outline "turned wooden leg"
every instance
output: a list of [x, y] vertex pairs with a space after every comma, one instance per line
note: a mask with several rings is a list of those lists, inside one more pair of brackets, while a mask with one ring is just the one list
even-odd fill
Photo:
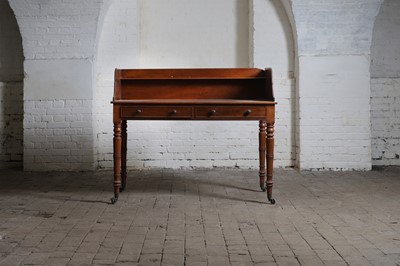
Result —
[[267, 187], [267, 194], [268, 200], [272, 203], [270, 204], [275, 204], [275, 200], [272, 198], [273, 178], [273, 170], [274, 150], [274, 123], [267, 123], [267, 150], [266, 154], [267, 164], [267, 179], [266, 183]]
[[117, 202], [119, 195], [120, 188], [121, 184], [121, 144], [122, 140], [121, 135], [121, 121], [114, 123], [114, 138], [113, 145], [114, 167], [114, 196], [115, 197], [111, 198], [111, 203], [113, 204]]
[[128, 121], [124, 120], [122, 122], [122, 131], [121, 136], [122, 140], [121, 155], [121, 178], [122, 184], [121, 182], [120, 192], [122, 192], [126, 187], [127, 171], [126, 167], [127, 155], [127, 122]]
[[266, 189], [265, 184], [265, 173], [266, 175], [265, 169], [265, 165], [266, 145], [266, 121], [260, 119], [259, 124], [259, 162], [260, 166], [259, 175], [260, 186], [261, 190], [265, 192]]

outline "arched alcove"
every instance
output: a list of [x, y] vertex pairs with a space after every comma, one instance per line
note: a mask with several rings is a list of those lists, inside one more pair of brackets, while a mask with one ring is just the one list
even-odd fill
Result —
[[274, 0], [270, 1], [262, 0], [252, 0], [252, 11], [253, 31], [251, 35], [252, 51], [252, 62], [255, 67], [263, 68], [270, 67], [273, 69], [275, 97], [278, 103], [276, 108], [275, 147], [275, 165], [282, 167], [289, 167], [295, 165], [296, 155], [296, 122], [297, 118], [296, 105], [296, 46], [292, 22], [293, 21], [293, 15], [291, 11], [291, 3], [287, 1]]
[[98, 164], [100, 168], [112, 167], [112, 107], [110, 103], [113, 94], [114, 68], [133, 68], [138, 67], [140, 45], [139, 40], [139, 2], [136, 0], [131, 1], [109, 1], [102, 9], [99, 25], [98, 40], [95, 72], [94, 107], [95, 131], [97, 135], [97, 144]]
[[371, 48], [371, 121], [372, 143], [372, 161], [373, 165], [400, 165], [400, 71], [400, 2], [396, 0], [385, 0], [376, 19], [374, 27]]
[[93, 62], [95, 47], [97, 24], [101, 7], [105, 1], [87, 1], [83, 6], [79, 0], [71, 1], [9, 1], [18, 23], [22, 39], [24, 60], [23, 104], [24, 108], [23, 131], [23, 165], [25, 170], [37, 171], [52, 170], [90, 170], [94, 168], [94, 158], [93, 97]]
[[192, 67], [249, 67], [248, 49], [249, 45], [248, 39], [249, 33], [249, 6], [247, 1], [233, 0], [214, 1], [212, 0], [198, 1], [173, 0], [169, 1], [154, 0], [152, 1], [140, 0], [141, 10], [141, 46], [140, 63], [141, 67], [185, 68]]
[[[165, 1], [154, 0], [152, 1], [113, 1], [104, 17], [104, 21], [98, 43], [95, 98], [96, 104], [99, 167], [112, 167], [112, 110], [109, 102], [113, 91], [113, 71], [114, 67], [129, 68], [165, 68], [218, 67], [273, 67], [275, 76], [275, 90], [280, 102], [277, 116], [280, 124], [277, 128], [277, 132], [284, 141], [277, 141], [277, 166], [293, 166], [295, 153], [294, 99], [295, 87], [295, 46], [289, 20], [280, 1], [261, 1], [265, 11], [257, 15], [258, 22], [254, 23], [253, 9], [249, 2], [236, 0], [212, 1], [187, 1], [183, 0]], [[128, 158], [128, 165], [132, 167], [166, 167], [170, 168], [189, 167], [233, 167], [256, 168], [258, 164], [258, 127], [252, 122], [242, 122], [238, 123], [226, 122], [205, 123], [199, 122], [144, 122], [130, 121], [129, 126], [128, 147], [131, 151]], [[251, 32], [254, 26], [257, 37]], [[263, 36], [265, 30], [272, 34]]]
[[0, 168], [22, 167], [23, 111], [23, 58], [22, 41], [19, 29], [13, 12], [7, 0], [0, 0]]

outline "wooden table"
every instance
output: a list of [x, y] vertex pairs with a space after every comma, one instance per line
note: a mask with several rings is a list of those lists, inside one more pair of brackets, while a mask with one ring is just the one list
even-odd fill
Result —
[[127, 150], [127, 120], [201, 120], [205, 121], [226, 120], [241, 120], [245, 121], [254, 120], [259, 120], [259, 174], [260, 188], [267, 193], [268, 200], [274, 205], [275, 201], [272, 197], [273, 176], [274, 137], [275, 107], [276, 103], [273, 94], [272, 69], [237, 68], [233, 69], [116, 69], [113, 101], [114, 145], [114, 197], [110, 200], [114, 204], [118, 199], [119, 195], [126, 187], [127, 172], [126, 168]]

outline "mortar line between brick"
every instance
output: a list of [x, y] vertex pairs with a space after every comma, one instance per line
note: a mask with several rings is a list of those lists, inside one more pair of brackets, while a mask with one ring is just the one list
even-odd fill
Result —
[[229, 252], [227, 243], [224, 231], [224, 228], [221, 220], [220, 213], [218, 213], [219, 223], [219, 225], [221, 229], [224, 240], [225, 245], [227, 252], [230, 265], [232, 264], [231, 261], [230, 254]]
[[[124, 238], [122, 242], [122, 246], [121, 244], [118, 254], [119, 255], [120, 255], [126, 239], [128, 234], [125, 234]], [[133, 226], [134, 224], [134, 220], [136, 219], [132, 219], [128, 229], [128, 231], [127, 229], [128, 233]], [[139, 208], [136, 208], [134, 213], [134, 217], [137, 217], [137, 214], [136, 216], [138, 209]], [[118, 257], [117, 255], [117, 259], [118, 261]], [[126, 202], [128, 199], [127, 197]], [[120, 217], [120, 215], [117, 216]]]
[[[187, 245], [186, 245], [187, 243], [186, 239], [187, 235], [187, 228], [186, 223], [187, 219], [186, 210], [184, 207], [184, 261], [183, 265], [186, 266], [186, 261], [187, 257], [186, 255], [187, 247], [186, 249]], [[184, 195], [186, 196], [187, 189], [186, 188], [186, 183], [184, 180]]]
[[200, 207], [200, 214], [202, 223], [203, 233], [204, 244], [206, 253], [205, 256], [206, 254], [207, 266], [208, 264], [208, 260], [207, 247], [206, 234], [205, 227], [205, 223], [203, 213], [202, 198], [200, 192], [199, 184], [197, 182], [198, 192]]
[[272, 255], [272, 257], [275, 263], [277, 263], [275, 256], [273, 256], [273, 253], [269, 246], [266, 242], [266, 240], [265, 240], [263, 235], [262, 234], [260, 229], [258, 223], [255, 222], [257, 229], [261, 237], [264, 241], [269, 251]]
[[[241, 227], [239, 223], [238, 225], [238, 228], [241, 234], [242, 238], [243, 238], [247, 249], [252, 262], [254, 265], [254, 261], [250, 252], [249, 246], [244, 235]], [[247, 205], [246, 203], [245, 201], [245, 205]]]
[[334, 251], [335, 249], [335, 251], [342, 259], [346, 264], [346, 265], [350, 266], [350, 265], [345, 259], [335, 248], [322, 234], [317, 230], [319, 229], [315, 229], [318, 234], [331, 246]]
[[[149, 220], [147, 223], [146, 229], [146, 233], [141, 247], [139, 255], [138, 262], [139, 264], [140, 259], [143, 254], [142, 252], [143, 252], [144, 245], [146, 241], [148, 233], [149, 233]], [[145, 202], [144, 197], [143, 199], [143, 195], [140, 199], [139, 203]], [[145, 188], [144, 186], [144, 191], [146, 191], [149, 184], [146, 184]], [[139, 206], [138, 210], [140, 208], [140, 204]], [[154, 209], [154, 204], [153, 207]]]
[[162, 265], [164, 257], [164, 253], [167, 237], [168, 230], [170, 218], [171, 205], [172, 199], [172, 189], [173, 185], [171, 182], [169, 192], [170, 192], [169, 196], [168, 213], [167, 220], [167, 224], [166, 226], [164, 239], [162, 251], [161, 255], [161, 259], [160, 264]]

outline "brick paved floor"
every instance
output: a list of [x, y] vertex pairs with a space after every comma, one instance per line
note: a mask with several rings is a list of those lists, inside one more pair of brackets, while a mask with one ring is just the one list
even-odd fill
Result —
[[112, 172], [78, 173], [26, 173], [18, 171], [4, 171], [0, 173], [0, 265], [209, 265], [400, 265], [400, 169], [393, 168], [382, 171], [362, 172], [300, 172], [293, 170], [276, 170], [274, 195], [277, 205], [266, 204], [266, 195], [258, 189], [257, 171], [241, 170], [199, 170], [191, 171], [175, 170], [129, 171], [128, 187], [115, 206], [108, 203], [112, 193]]

